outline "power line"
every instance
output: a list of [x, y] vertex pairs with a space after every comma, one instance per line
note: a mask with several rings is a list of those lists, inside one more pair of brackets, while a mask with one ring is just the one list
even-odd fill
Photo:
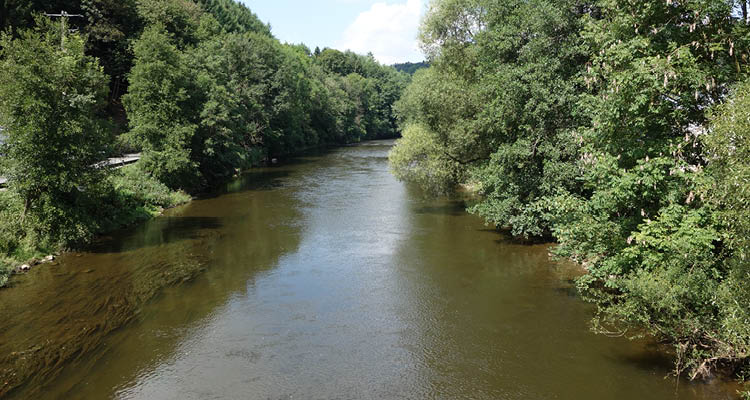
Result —
[[70, 14], [65, 11], [62, 11], [58, 14], [45, 13], [44, 15], [48, 17], [57, 17], [61, 18], [61, 49], [64, 50], [65, 39], [66, 29], [66, 22], [68, 18], [82, 18], [85, 16], [78, 14]]
[[78, 14], [70, 14], [65, 11], [60, 11], [62, 12], [58, 14], [54, 14], [46, 13], [43, 15], [50, 17], [64, 17], [68, 18], [75, 17], [79, 17], [81, 18], [85, 16]]

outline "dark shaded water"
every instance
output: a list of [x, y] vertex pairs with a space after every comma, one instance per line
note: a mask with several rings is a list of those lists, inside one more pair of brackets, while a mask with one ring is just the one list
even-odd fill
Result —
[[102, 241], [88, 253], [65, 255], [57, 265], [41, 267], [16, 281], [16, 288], [0, 292], [0, 392], [15, 398], [54, 399], [397, 399], [734, 399], [733, 386], [719, 383], [693, 384], [666, 378], [671, 360], [646, 344], [592, 335], [587, 328], [591, 310], [576, 297], [569, 282], [578, 272], [576, 266], [550, 263], [546, 247], [514, 244], [465, 213], [459, 201], [423, 199], [418, 192], [396, 181], [388, 172], [387, 155], [391, 142], [374, 142], [304, 158], [283, 167], [256, 170], [231, 183], [223, 195], [190, 203], [144, 225]]

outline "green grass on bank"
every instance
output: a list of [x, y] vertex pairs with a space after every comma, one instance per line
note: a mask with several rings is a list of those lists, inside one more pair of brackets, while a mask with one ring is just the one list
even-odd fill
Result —
[[[146, 173], [136, 164], [114, 171], [102, 185], [78, 202], [97, 204], [95, 214], [89, 213], [76, 225], [74, 230], [59, 234], [48, 220], [43, 220], [30, 213], [22, 223], [23, 205], [22, 198], [11, 190], [0, 192], [0, 261], [0, 288], [8, 285], [10, 277], [17, 267], [34, 259], [40, 259], [49, 254], [84, 245], [97, 235], [146, 220], [160, 214], [165, 209], [188, 202], [192, 198], [182, 191], [173, 191]], [[81, 209], [90, 209], [81, 205]]]
[[136, 164], [117, 170], [110, 178], [119, 202], [122, 208], [113, 214], [114, 218], [108, 228], [109, 230], [133, 224], [160, 214], [165, 209], [189, 202], [192, 197], [185, 192], [172, 190], [142, 170]]

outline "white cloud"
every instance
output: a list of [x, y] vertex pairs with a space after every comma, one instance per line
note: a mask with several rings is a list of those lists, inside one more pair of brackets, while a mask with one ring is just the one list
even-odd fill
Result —
[[420, 61], [424, 58], [418, 47], [417, 39], [418, 29], [423, 8], [423, 0], [406, 0], [405, 2], [390, 4], [383, 2], [376, 3], [368, 10], [359, 14], [353, 23], [345, 30], [343, 38], [337, 42], [336, 47], [342, 50], [351, 50], [358, 53], [365, 54], [371, 51], [379, 62], [387, 64], [410, 61], [414, 62]]

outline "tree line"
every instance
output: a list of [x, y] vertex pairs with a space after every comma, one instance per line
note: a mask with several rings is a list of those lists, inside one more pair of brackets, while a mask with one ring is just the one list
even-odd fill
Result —
[[415, 72], [421, 69], [428, 68], [430, 65], [426, 62], [419, 62], [415, 63], [409, 62], [399, 63], [392, 65], [395, 69], [401, 72], [404, 72], [410, 75], [414, 75]]
[[747, 259], [750, 242], [750, 122], [750, 33], [746, 1], [729, 0], [620, 1], [616, 0], [432, 0], [419, 37], [432, 67], [418, 71], [395, 108], [404, 133], [389, 157], [396, 176], [417, 183], [433, 193], [447, 192], [465, 184], [480, 195], [468, 210], [519, 237], [556, 240], [555, 255], [580, 262], [589, 272], [577, 281], [582, 296], [598, 306], [593, 325], [596, 332], [633, 337], [647, 335], [674, 346], [675, 371], [694, 378], [706, 377], [718, 370], [734, 372], [739, 378], [750, 378], [750, 264]]
[[[10, 0], [3, 2], [0, 15], [0, 126], [5, 140], [0, 146], [0, 176], [8, 178], [8, 190], [0, 195], [0, 286], [6, 282], [8, 272], [16, 263], [41, 253], [85, 243], [101, 232], [150, 215], [161, 208], [187, 201], [189, 194], [210, 187], [241, 170], [271, 159], [314, 147], [398, 136], [398, 128], [392, 108], [410, 77], [379, 63], [372, 57], [330, 49], [312, 51], [303, 45], [281, 44], [253, 12], [234, 0], [90, 0], [22, 1]], [[124, 151], [142, 151], [142, 158], [135, 167], [114, 171], [102, 165], [101, 160]], [[74, 16], [62, 20], [42, 14], [62, 10]]]

